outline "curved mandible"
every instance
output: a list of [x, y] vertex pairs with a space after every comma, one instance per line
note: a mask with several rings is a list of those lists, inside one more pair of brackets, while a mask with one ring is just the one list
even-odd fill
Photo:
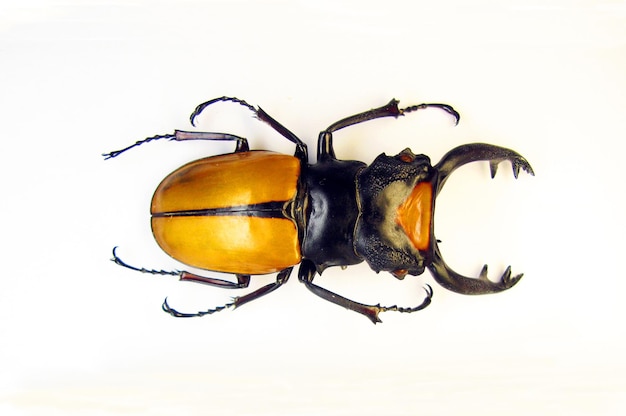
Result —
[[516, 179], [521, 169], [534, 177], [534, 172], [528, 161], [518, 153], [510, 149], [483, 143], [473, 143], [456, 147], [443, 156], [441, 160], [434, 167], [438, 172], [439, 176], [435, 194], [439, 193], [451, 173], [460, 167], [468, 163], [480, 161], [488, 161], [490, 166], [491, 178], [495, 177], [499, 163], [507, 160], [511, 162], [514, 176]]
[[475, 295], [501, 292], [510, 288], [516, 284], [522, 278], [523, 274], [512, 276], [510, 265], [496, 283], [488, 279], [487, 274], [488, 267], [485, 263], [478, 278], [472, 278], [464, 276], [454, 271], [446, 264], [441, 255], [438, 245], [434, 243], [432, 263], [428, 267], [435, 280], [442, 286], [447, 289], [459, 293], [469, 295]]

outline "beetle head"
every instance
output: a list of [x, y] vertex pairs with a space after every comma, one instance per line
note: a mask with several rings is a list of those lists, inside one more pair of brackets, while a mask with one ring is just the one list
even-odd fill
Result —
[[370, 166], [360, 172], [357, 185], [361, 207], [361, 214], [357, 222], [356, 233], [356, 250], [368, 263], [374, 271], [390, 271], [394, 276], [401, 278], [408, 274], [417, 275], [423, 273], [425, 267], [429, 264], [431, 256], [432, 224], [432, 212], [434, 205], [434, 197], [432, 183], [436, 173], [430, 163], [430, 159], [424, 155], [415, 155], [408, 147], [395, 156], [379, 155]]

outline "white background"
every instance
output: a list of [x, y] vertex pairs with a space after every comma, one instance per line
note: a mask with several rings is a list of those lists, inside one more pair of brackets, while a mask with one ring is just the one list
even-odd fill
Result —
[[[623, 178], [626, 99], [626, 2], [622, 1], [255, 1], [18, 1], [0, 5], [1, 266], [0, 271], [0, 414], [5, 415], [219, 415], [437, 415], [622, 414], [626, 409], [624, 272], [625, 198]], [[159, 310], [165, 296], [178, 309], [193, 311], [226, 302], [233, 292], [132, 272], [108, 261], [114, 244], [125, 261], [139, 266], [169, 269], [183, 267], [160, 251], [150, 233], [148, 208], [153, 189], [166, 174], [192, 159], [232, 151], [228, 144], [153, 142], [106, 162], [100, 155], [152, 135], [190, 127], [187, 118], [197, 103], [222, 95], [236, 96], [261, 107], [307, 142], [313, 155], [318, 132], [338, 119], [400, 98], [402, 105], [446, 101], [463, 114], [456, 128], [448, 115], [434, 109], [352, 127], [335, 134], [337, 157], [371, 162], [381, 151], [393, 155], [408, 146], [437, 162], [446, 151], [463, 143], [482, 141], [513, 148], [528, 158], [537, 173], [514, 181], [509, 164], [503, 164], [492, 182], [486, 162], [457, 170], [437, 201], [436, 234], [447, 262], [461, 273], [476, 276], [486, 261], [495, 280], [508, 264], [526, 275], [514, 289], [498, 295], [470, 297], [447, 292], [426, 274], [398, 281], [388, 274], [376, 275], [365, 266], [329, 270], [316, 282], [360, 302], [409, 305], [420, 303], [426, 282], [436, 290], [431, 307], [411, 315], [384, 313], [380, 325], [314, 297], [293, 275], [286, 287], [240, 309], [200, 319], [174, 319]], [[292, 146], [240, 106], [222, 103], [199, 117], [199, 128], [248, 136], [252, 147], [292, 153]], [[255, 278], [254, 287], [273, 281], [272, 275]]]

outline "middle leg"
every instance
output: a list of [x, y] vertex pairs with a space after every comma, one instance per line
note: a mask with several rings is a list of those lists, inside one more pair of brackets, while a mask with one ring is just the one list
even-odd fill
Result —
[[231, 102], [242, 105], [254, 113], [255, 116], [260, 120], [266, 123], [272, 128], [284, 137], [296, 145], [295, 156], [299, 158], [304, 163], [308, 163], [308, 152], [306, 144], [299, 139], [296, 135], [272, 117], [261, 108], [259, 107], [256, 108], [245, 101], [234, 97], [223, 96], [218, 98], [213, 99], [200, 104], [195, 109], [190, 116], [190, 123], [195, 126], [195, 118], [209, 106], [218, 102]]
[[175, 317], [199, 317], [221, 311], [231, 307], [234, 309], [259, 298], [274, 291], [287, 282], [292, 271], [293, 267], [286, 268], [278, 273], [275, 282], [264, 286], [252, 292], [242, 296], [233, 298], [232, 302], [210, 309], [193, 313], [184, 313], [170, 307], [166, 298], [162, 306], [162, 310]]

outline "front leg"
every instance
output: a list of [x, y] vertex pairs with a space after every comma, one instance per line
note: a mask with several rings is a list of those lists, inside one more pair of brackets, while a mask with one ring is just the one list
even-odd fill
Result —
[[468, 163], [479, 161], [487, 161], [490, 163], [491, 177], [495, 177], [499, 163], [506, 160], [511, 161], [515, 179], [521, 169], [534, 176], [534, 172], [528, 161], [518, 153], [510, 149], [483, 143], [473, 143], [460, 146], [453, 149], [446, 154], [435, 167], [439, 174], [439, 179], [437, 185], [437, 195], [451, 173], [458, 168]]
[[334, 123], [320, 133], [318, 141], [318, 162], [330, 159], [336, 159], [332, 141], [332, 133], [343, 128], [363, 122], [385, 117], [396, 117], [403, 116], [407, 113], [416, 111], [432, 107], [441, 109], [450, 114], [455, 118], [455, 123], [458, 124], [460, 117], [459, 113], [451, 106], [447, 104], [435, 103], [424, 103], [407, 107], [401, 110], [398, 106], [399, 100], [392, 99], [389, 103], [381, 107], [373, 109], [344, 118]]

